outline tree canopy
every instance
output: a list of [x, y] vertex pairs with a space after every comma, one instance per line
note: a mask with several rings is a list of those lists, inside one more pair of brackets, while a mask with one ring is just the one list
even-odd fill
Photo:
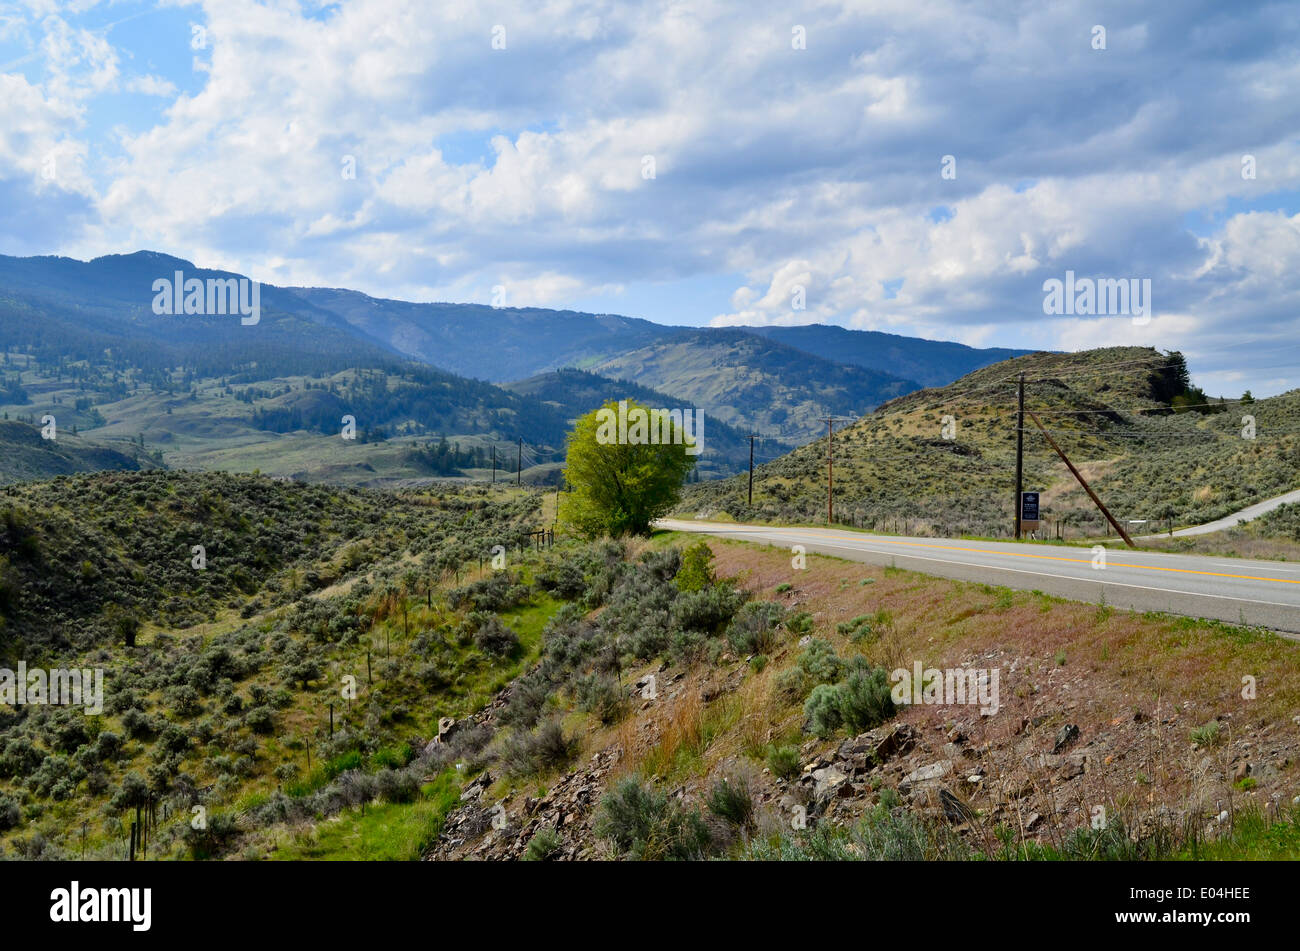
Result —
[[[695, 463], [676, 420], [665, 419], [656, 442], [625, 438], [610, 438], [609, 413], [619, 413], [619, 405], [612, 401], [578, 419], [567, 439], [567, 455], [564, 476], [570, 488], [561, 505], [561, 519], [586, 536], [648, 534], [652, 521], [666, 514], [677, 501], [682, 484]], [[633, 401], [625, 401], [627, 417], [633, 417], [636, 411], [651, 412]]]

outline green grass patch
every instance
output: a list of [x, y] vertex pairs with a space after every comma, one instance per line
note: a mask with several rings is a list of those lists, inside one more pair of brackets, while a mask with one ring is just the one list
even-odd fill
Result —
[[412, 804], [372, 804], [362, 808], [348, 810], [337, 817], [321, 822], [308, 832], [288, 833], [284, 841], [277, 844], [270, 857], [276, 860], [387, 861], [418, 861], [437, 838], [449, 813], [459, 804], [460, 786], [455, 771], [450, 768], [422, 787], [422, 797]]

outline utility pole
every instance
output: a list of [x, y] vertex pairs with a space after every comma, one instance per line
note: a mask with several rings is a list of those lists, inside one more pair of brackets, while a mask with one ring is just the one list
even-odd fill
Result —
[[1016, 484], [1015, 507], [1015, 529], [1014, 536], [1016, 540], [1020, 540], [1022, 532], [1021, 504], [1023, 487], [1023, 453], [1025, 373], [1021, 371], [1018, 382], [1018, 403], [1016, 445]]
[[521, 486], [522, 482], [522, 438], [520, 436], [518, 446], [517, 469], [517, 486]]
[[492, 445], [492, 484], [496, 483], [497, 464], [496, 453], [496, 446]]
[[1031, 412], [1030, 415], [1036, 425], [1042, 432], [1047, 441], [1056, 452], [1094, 503], [1126, 543], [1132, 548], [1137, 547], [1124, 529], [1108, 510], [1103, 503], [1052, 437], [1035, 414]]
[[828, 525], [833, 524], [833, 418], [827, 418], [828, 432]]
[[751, 509], [753, 505], [753, 482], [754, 460], [754, 442], [755, 436], [752, 432], [749, 436], [749, 470], [748, 493], [748, 505]]
[[833, 422], [838, 421], [851, 421], [853, 417], [846, 417], [828, 416], [821, 419], [828, 424], [828, 509], [827, 524], [833, 524]]

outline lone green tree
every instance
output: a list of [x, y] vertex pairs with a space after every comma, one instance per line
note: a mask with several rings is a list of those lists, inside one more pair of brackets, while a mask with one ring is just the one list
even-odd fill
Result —
[[[695, 463], [679, 420], [627, 400], [620, 405], [612, 401], [577, 420], [567, 439], [567, 453], [564, 476], [570, 488], [561, 504], [560, 514], [563, 521], [588, 538], [603, 535], [648, 534], [652, 521], [666, 514], [678, 500], [682, 484]], [[621, 410], [632, 425], [624, 427], [610, 420], [617, 420]], [[648, 423], [638, 429], [637, 423], [643, 419]]]

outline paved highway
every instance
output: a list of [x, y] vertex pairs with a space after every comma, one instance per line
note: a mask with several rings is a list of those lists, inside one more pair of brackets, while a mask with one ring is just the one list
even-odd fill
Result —
[[[1292, 504], [1300, 502], [1300, 489], [1252, 505], [1215, 521], [1200, 525], [1177, 529], [1172, 532], [1173, 537], [1194, 536], [1208, 534], [1234, 527], [1240, 523], [1252, 520], [1285, 504]], [[1162, 533], [1146, 537], [1168, 537], [1168, 533]]]
[[1300, 634], [1300, 564], [1231, 559], [1219, 556], [1159, 554], [1107, 546], [1105, 568], [1094, 568], [1090, 549], [1055, 545], [876, 535], [835, 529], [780, 527], [672, 520], [656, 523], [662, 529], [709, 534], [784, 547], [802, 545], [808, 551], [874, 564], [891, 564], [939, 576], [1043, 592], [1079, 601], [1099, 602], [1104, 592], [1107, 605], [1143, 611], [1150, 610], [1261, 626], [1292, 635]]

